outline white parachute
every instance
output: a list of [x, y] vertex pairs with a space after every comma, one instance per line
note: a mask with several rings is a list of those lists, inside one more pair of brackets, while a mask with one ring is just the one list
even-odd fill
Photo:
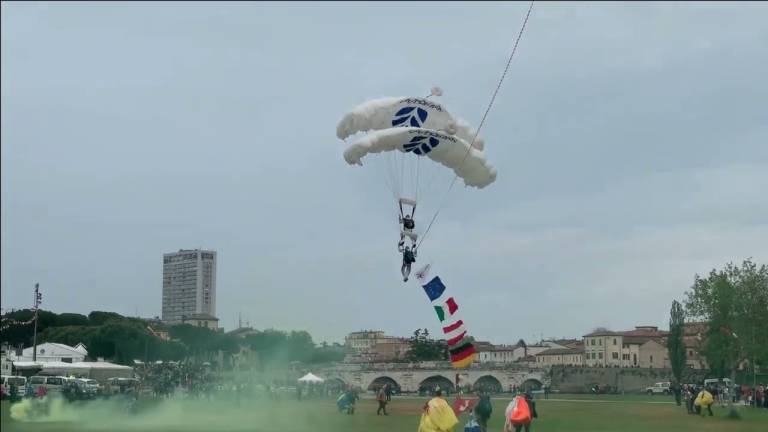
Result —
[[[466, 186], [484, 188], [495, 181], [498, 172], [487, 162], [484, 152], [484, 142], [467, 122], [451, 114], [440, 104], [426, 98], [414, 97], [387, 97], [368, 101], [354, 108], [344, 116], [337, 126], [337, 137], [348, 142], [348, 146], [344, 152], [344, 160], [351, 165], [363, 165], [363, 159], [369, 159], [385, 171], [385, 182], [390, 189], [400, 214], [401, 236], [399, 247], [403, 247], [403, 237], [410, 237], [415, 248], [418, 236], [414, 230], [413, 220], [417, 203], [420, 207], [424, 201], [438, 201], [449, 187], [457, 179], [461, 179]], [[431, 90], [431, 96], [441, 96], [442, 90], [436, 87]], [[420, 164], [421, 159], [429, 159], [428, 163]], [[441, 192], [430, 191], [432, 186]], [[441, 177], [446, 182], [434, 181]]]
[[344, 153], [344, 158], [348, 164], [362, 165], [361, 159], [371, 153], [378, 153], [397, 150], [404, 152], [410, 152], [418, 156], [425, 156], [449, 168], [469, 186], [482, 188], [492, 183], [496, 178], [496, 170], [488, 164], [482, 152], [470, 146], [466, 141], [459, 137], [423, 128], [407, 127], [397, 127], [375, 131], [363, 136], [351, 144]]
[[[344, 116], [337, 127], [337, 137], [343, 140], [361, 131], [378, 130], [394, 127], [418, 127], [439, 131], [443, 131], [451, 135], [456, 135], [465, 141], [472, 143], [474, 137], [473, 147], [479, 150], [484, 150], [484, 141], [479, 137], [475, 138], [476, 131], [464, 120], [453, 116], [441, 105], [425, 98], [388, 97], [368, 101], [356, 107]], [[441, 90], [436, 94], [442, 94]]]

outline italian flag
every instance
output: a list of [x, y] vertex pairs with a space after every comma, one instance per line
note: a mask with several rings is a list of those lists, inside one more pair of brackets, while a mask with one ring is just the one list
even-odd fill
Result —
[[441, 322], [443, 322], [452, 317], [458, 309], [458, 306], [455, 301], [453, 297], [449, 297], [444, 304], [439, 305], [435, 305], [434, 308]]

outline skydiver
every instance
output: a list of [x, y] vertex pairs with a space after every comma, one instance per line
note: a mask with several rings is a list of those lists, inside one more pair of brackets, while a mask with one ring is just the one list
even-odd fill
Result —
[[403, 276], [403, 281], [407, 282], [411, 270], [411, 266], [416, 260], [417, 253], [415, 245], [412, 250], [411, 248], [407, 246], [403, 249], [402, 245], [399, 245], [398, 249], [403, 255], [403, 261], [401, 269], [401, 272]]
[[404, 244], [404, 239], [407, 232], [412, 241], [412, 243], [416, 243], [415, 242], [411, 234], [415, 226], [415, 222], [411, 215], [407, 215], [398, 217], [403, 228], [400, 237], [399, 247], [402, 247]]

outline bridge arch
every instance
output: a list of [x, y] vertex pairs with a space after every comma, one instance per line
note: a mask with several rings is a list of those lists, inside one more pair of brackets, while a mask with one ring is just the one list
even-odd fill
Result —
[[522, 388], [525, 390], [539, 390], [543, 387], [543, 383], [536, 377], [526, 377], [522, 384]]
[[336, 393], [346, 389], [348, 384], [341, 378], [337, 377], [330, 377], [326, 379], [326, 384], [327, 388]]
[[389, 383], [391, 389], [396, 393], [401, 393], [401, 387], [399, 383], [394, 379], [389, 376], [383, 375], [375, 378], [366, 386], [366, 390], [377, 392], [380, 388]]
[[441, 374], [435, 374], [426, 377], [419, 382], [418, 389], [419, 393], [425, 392], [431, 395], [438, 388], [444, 392], [455, 393], [455, 385], [449, 378]]
[[500, 380], [492, 375], [484, 375], [475, 380], [472, 388], [476, 391], [486, 391], [493, 394], [503, 392], [503, 386]]

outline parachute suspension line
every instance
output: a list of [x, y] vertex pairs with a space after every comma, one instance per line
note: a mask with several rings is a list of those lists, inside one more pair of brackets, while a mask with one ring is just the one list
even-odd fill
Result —
[[397, 165], [396, 155], [389, 153], [387, 159], [387, 173], [391, 180], [393, 184], [393, 195], [395, 200], [399, 199], [400, 190], [400, 186], [397, 178], [395, 169]]
[[[535, 0], [532, 0], [530, 4], [527, 12], [502, 74], [493, 93], [490, 101], [483, 115], [471, 142], [459, 166], [462, 166], [471, 151], [476, 140], [496, 99], [501, 87], [510, 67], [511, 63], [529, 19], [533, 6]], [[458, 179], [458, 175], [455, 174], [441, 202], [426, 229], [419, 240], [417, 247], [419, 248], [426, 238], [448, 197], [448, 195]]]
[[419, 200], [419, 171], [421, 156], [417, 155], [416, 164], [416, 170], [415, 191], [415, 195], [414, 199], [418, 204]]
[[406, 161], [404, 153], [400, 152], [400, 173], [401, 185], [401, 189], [400, 194], [402, 199], [403, 195], [407, 192], [405, 186], [406, 183], [405, 178], [405, 165]]

